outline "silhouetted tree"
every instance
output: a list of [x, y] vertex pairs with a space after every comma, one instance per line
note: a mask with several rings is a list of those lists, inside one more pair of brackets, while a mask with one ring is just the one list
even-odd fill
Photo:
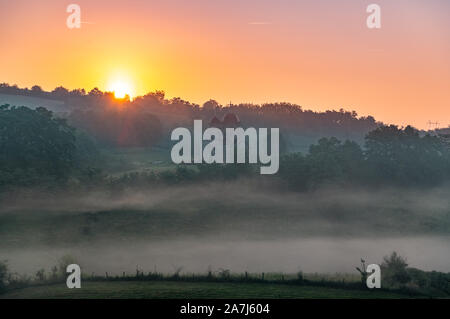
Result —
[[53, 118], [52, 112], [40, 107], [34, 110], [24, 107], [11, 107], [5, 105], [0, 108], [0, 150], [0, 184], [30, 182], [35, 178], [53, 178], [57, 180], [65, 180], [74, 166], [75, 142], [74, 129], [68, 126], [65, 120]]

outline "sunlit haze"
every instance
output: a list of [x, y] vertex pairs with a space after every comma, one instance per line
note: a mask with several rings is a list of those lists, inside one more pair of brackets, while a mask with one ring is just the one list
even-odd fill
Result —
[[116, 97], [143, 95], [149, 91], [164, 90], [168, 97], [178, 97], [200, 104], [212, 98], [222, 103], [289, 101], [314, 110], [339, 109], [355, 110], [361, 115], [371, 115], [385, 123], [410, 124], [426, 129], [428, 121], [439, 121], [443, 127], [450, 124], [450, 18], [450, 2], [446, 0], [420, 0], [376, 1], [382, 7], [382, 28], [374, 30], [366, 28], [366, 1], [296, 1], [180, 0], [158, 1], [77, 1], [81, 8], [82, 28], [67, 29], [67, 1], [10, 1], [0, 0], [0, 41], [2, 45], [0, 65], [0, 81], [28, 88], [36, 84], [49, 91], [61, 85], [69, 89], [84, 88], [88, 91], [94, 87], [115, 92]]

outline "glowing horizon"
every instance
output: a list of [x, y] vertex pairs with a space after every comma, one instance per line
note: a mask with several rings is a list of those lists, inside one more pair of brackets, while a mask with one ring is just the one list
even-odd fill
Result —
[[69, 89], [83, 88], [87, 91], [97, 86], [101, 91], [116, 91], [117, 97], [127, 94], [134, 97], [156, 90], [164, 90], [168, 97], [179, 97], [200, 105], [212, 98], [223, 104], [238, 103], [290, 102], [315, 111], [340, 108], [357, 111], [361, 116], [371, 115], [383, 122], [427, 128], [427, 121], [439, 121], [443, 127], [450, 124], [450, 20], [446, 17], [450, 9], [450, 2], [442, 0], [422, 1], [418, 0], [376, 1], [382, 8], [382, 29], [370, 30], [365, 26], [367, 2], [344, 0], [337, 3], [329, 0], [307, 1], [255, 1], [219, 0], [212, 5], [206, 0], [187, 2], [176, 0], [143, 2], [136, 0], [113, 2], [80, 0], [82, 29], [68, 29], [65, 24], [67, 17], [66, 2], [47, 0], [37, 2], [18, 0], [0, 3], [0, 40], [3, 44], [0, 65], [0, 81], [24, 87], [39, 85], [47, 91], [62, 85]]

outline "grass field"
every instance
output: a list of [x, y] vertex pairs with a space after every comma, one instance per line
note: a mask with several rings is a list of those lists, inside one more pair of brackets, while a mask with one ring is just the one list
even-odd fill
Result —
[[98, 298], [104, 299], [115, 298], [127, 298], [138, 299], [142, 298], [155, 299], [179, 298], [183, 299], [208, 298], [244, 298], [266, 298], [270, 299], [277, 298], [288, 298], [292, 299], [303, 298], [362, 298], [366, 299], [379, 298], [408, 298], [409, 296], [393, 292], [328, 288], [324, 287], [302, 286], [279, 284], [249, 283], [180, 282], [170, 281], [126, 281], [124, 282], [84, 282], [81, 289], [69, 289], [63, 284], [36, 286], [13, 290], [1, 295], [0, 299], [29, 299], [46, 299], [51, 298], [64, 299], [77, 298], [81, 299]]

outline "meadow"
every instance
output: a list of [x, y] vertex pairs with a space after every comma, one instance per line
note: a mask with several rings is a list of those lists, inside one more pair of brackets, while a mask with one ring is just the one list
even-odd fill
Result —
[[82, 299], [96, 298], [105, 299], [123, 298], [138, 299], [208, 299], [212, 298], [223, 299], [238, 299], [265, 298], [269, 299], [282, 298], [292, 299], [305, 298], [332, 298], [345, 299], [352, 298], [375, 299], [379, 298], [388, 299], [423, 297], [419, 296], [386, 291], [375, 291], [309, 286], [298, 286], [283, 284], [243, 283], [184, 282], [175, 281], [122, 281], [118, 282], [84, 282], [81, 289], [69, 289], [63, 284], [42, 285], [12, 290], [4, 294], [0, 295], [0, 299], [12, 299], [16, 298], [23, 299], [49, 299], [53, 298], [62, 299], [69, 299], [73, 298]]
[[[166, 141], [157, 139], [169, 128], [152, 115], [144, 116], [138, 108], [124, 114], [110, 110], [90, 112], [74, 111], [72, 121], [88, 131], [77, 130], [44, 109], [16, 108], [4, 105], [0, 111], [5, 134], [2, 143], [7, 152], [2, 153], [0, 171], [0, 289], [8, 296], [70, 297], [71, 292], [63, 292], [64, 265], [60, 264], [60, 257], [67, 256], [81, 267], [86, 287], [72, 296], [123, 297], [141, 296], [188, 297], [249, 297], [285, 298], [332, 297], [402, 297], [417, 296], [448, 297], [448, 276], [450, 261], [448, 247], [450, 224], [447, 170], [450, 156], [444, 141], [437, 137], [425, 136], [411, 128], [381, 127], [368, 134], [365, 149], [353, 142], [324, 137], [311, 146], [308, 153], [290, 153], [283, 156], [279, 175], [264, 178], [250, 165], [174, 165], [169, 158], [170, 148]], [[370, 292], [362, 288], [355, 268], [363, 257], [369, 263], [380, 263], [388, 273], [382, 280], [390, 290]], [[372, 121], [341, 112], [326, 115], [350, 116], [356, 122]], [[385, 261], [384, 257], [397, 250], [403, 257]], [[394, 161], [384, 155], [393, 148], [398, 160]], [[301, 285], [290, 274], [303, 273]], [[301, 109], [283, 106], [292, 112], [305, 115]], [[210, 270], [214, 278], [195, 275]], [[243, 273], [258, 274], [250, 281]], [[193, 113], [201, 111], [188, 106]]]

